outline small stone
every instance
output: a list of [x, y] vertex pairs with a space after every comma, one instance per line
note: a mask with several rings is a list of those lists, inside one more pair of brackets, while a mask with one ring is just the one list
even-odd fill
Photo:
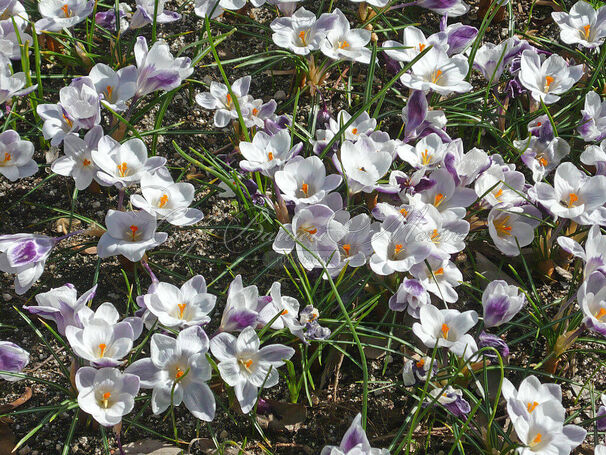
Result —
[[3, 293], [2, 296], [3, 300], [7, 302], [8, 302], [12, 300], [12, 296], [11, 295], [7, 293]]
[[286, 98], [286, 93], [282, 90], [278, 90], [274, 95], [274, 99], [277, 100], [287, 99]]
[[95, 208], [95, 209], [100, 207], [101, 205], [102, 204], [98, 201], [94, 201], [92, 204], [92, 207]]
[[221, 439], [226, 439], [228, 436], [228, 432], [226, 430], [222, 430], [224, 431], [221, 431], [220, 436]]
[[27, 446], [22, 447], [18, 452], [19, 455], [25, 455], [30, 454], [31, 450], [31, 448], [30, 447], [26, 445]]

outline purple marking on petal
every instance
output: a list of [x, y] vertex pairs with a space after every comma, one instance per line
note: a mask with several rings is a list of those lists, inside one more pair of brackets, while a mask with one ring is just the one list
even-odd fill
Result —
[[449, 46], [449, 55], [460, 53], [470, 42], [474, 40], [478, 33], [478, 31], [475, 27], [464, 25], [457, 28], [452, 32], [448, 35], [447, 42]]
[[405, 135], [408, 136], [418, 128], [426, 118], [428, 106], [426, 97], [422, 90], [415, 90], [409, 98], [407, 105], [407, 122], [405, 126]]
[[37, 252], [36, 245], [33, 239], [25, 242], [21, 242], [14, 247], [7, 251], [7, 255], [9, 260], [11, 264], [17, 267], [18, 266], [24, 265], [35, 261], [39, 256]]
[[484, 309], [484, 323], [486, 327], [492, 327], [496, 325], [501, 322], [506, 313], [510, 306], [509, 300], [507, 296], [497, 296], [487, 302]]

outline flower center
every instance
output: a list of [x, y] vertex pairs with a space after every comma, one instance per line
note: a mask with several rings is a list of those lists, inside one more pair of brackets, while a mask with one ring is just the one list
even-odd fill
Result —
[[253, 360], [251, 359], [239, 359], [238, 361], [243, 368], [248, 372], [250, 373], [251, 372], [251, 368], [253, 364]]
[[401, 214], [405, 217], [407, 216], [408, 212], [405, 208], [401, 208], [400, 211]]
[[432, 157], [432, 154], [429, 154], [428, 149], [425, 149], [423, 153], [422, 154], [422, 164], [426, 166], [427, 165], [429, 165]]
[[185, 373], [178, 367], [176, 370], [175, 378], [178, 379], [180, 379]]
[[422, 52], [423, 52], [424, 48], [425, 50], [426, 44], [420, 43], [419, 43], [419, 51]]
[[131, 235], [131, 240], [134, 242], [136, 239], [137, 234], [136, 234], [139, 229], [136, 225], [132, 225], [128, 228], [131, 232], [130, 237]]
[[532, 447], [533, 447], [540, 443], [542, 439], [542, 435], [541, 433], [537, 433], [533, 440], [531, 441], [529, 445]]
[[439, 69], [435, 71], [432, 74], [431, 82], [435, 84], [437, 84], [443, 75], [443, 72]]
[[102, 358], [104, 357], [104, 355], [107, 345], [103, 343], [102, 343], [98, 345], [99, 351], [99, 357]]
[[161, 208], [163, 208], [167, 203], [169, 199], [168, 195], [167, 194], [163, 194], [163, 195], [160, 199], [158, 207]]
[[83, 162], [83, 166], [86, 167], [90, 165], [91, 163], [91, 161], [87, 159], [84, 159]]
[[425, 363], [424, 359], [420, 359], [417, 363], [416, 361], [416, 367], [420, 369], [421, 367], [422, 369]]
[[67, 124], [70, 128], [73, 126], [73, 123], [65, 114], [64, 112], [63, 117], [63, 118]]
[[109, 85], [106, 87], [106, 91], [108, 96], [108, 100], [112, 101], [112, 97], [113, 87]]
[[128, 166], [126, 162], [122, 162], [121, 164], [117, 165], [118, 172], [120, 177], [126, 177], [128, 174]]
[[228, 93], [226, 96], [226, 106], [230, 107], [232, 103], [232, 99], [231, 94]]
[[301, 190], [305, 196], [306, 197], [308, 197], [309, 188], [307, 183], [302, 183], [301, 188]]
[[502, 197], [503, 193], [503, 189], [501, 188], [498, 189], [498, 190], [493, 193], [494, 197], [498, 200]]
[[536, 159], [543, 167], [547, 167], [548, 163], [548, 161], [545, 157], [541, 156], [537, 156]]
[[272, 152], [269, 152], [268, 155], [268, 161], [272, 161], [274, 158], [274, 156]]
[[103, 395], [103, 401], [102, 399], [103, 406], [106, 410], [108, 408], [109, 404], [109, 400], [111, 396], [111, 393], [109, 392], [105, 392]]
[[301, 30], [298, 34], [298, 36], [302, 46], [307, 46], [306, 38], [307, 38], [308, 31], [306, 30]]
[[438, 243], [440, 239], [440, 235], [437, 229], [434, 229], [430, 237], [430, 238], [434, 243]]
[[183, 303], [177, 305], [179, 309], [179, 319], [183, 319], [183, 315], [186, 308], [187, 304]]
[[358, 134], [358, 130], [357, 128], [353, 128], [352, 131], [353, 134], [356, 135]]
[[591, 30], [591, 26], [592, 25], [588, 24], [584, 26], [583, 25], [584, 36], [586, 40], [588, 40], [590, 35]]
[[351, 248], [351, 244], [346, 244], [342, 245], [342, 248], [345, 252], [347, 256], [349, 256]]
[[69, 9], [68, 4], [64, 4], [61, 8], [61, 9], [64, 13], [65, 17], [67, 18], [71, 17], [72, 13]]
[[256, 116], [259, 112], [260, 111], [256, 108], [253, 108], [252, 112], [253, 116]]
[[7, 152], [4, 153], [4, 158], [1, 162], [0, 160], [0, 165], [4, 165], [10, 161], [11, 159], [11, 154]]
[[450, 329], [449, 330], [449, 326], [445, 323], [443, 323], [441, 329], [442, 334], [444, 339], [448, 338], [448, 334]]
[[606, 317], [606, 308], [602, 307], [596, 314], [595, 317], [599, 320], [601, 320], [605, 315]]
[[437, 207], [443, 202], [445, 197], [444, 194], [440, 193], [437, 193], [434, 198], [434, 206]]
[[433, 272], [435, 276], [436, 275], [442, 275], [444, 274], [444, 270], [443, 267], [441, 267], [439, 268]]
[[544, 90], [546, 93], [550, 90], [550, 86], [552, 85], [555, 80], [555, 78], [551, 76], [545, 76], [545, 79]]
[[338, 44], [340, 49], [344, 49], [350, 47], [350, 44], [345, 40], [344, 40]]
[[575, 193], [569, 193], [568, 197], [568, 201], [567, 205], [568, 207], [572, 207], [576, 204], [575, 203], [579, 201], [579, 198], [577, 194]]
[[511, 232], [512, 228], [508, 223], [508, 222], [510, 218], [509, 216], [505, 216], [505, 217], [499, 219], [495, 219], [493, 222], [495, 228], [500, 236], [511, 236]]
[[527, 409], [529, 413], [532, 413], [534, 410], [539, 404], [539, 403], [535, 401], [531, 403], [528, 403], [527, 405]]
[[404, 244], [396, 244], [394, 248], [394, 255], [396, 255], [397, 256], [402, 250], [404, 246], [402, 245]]

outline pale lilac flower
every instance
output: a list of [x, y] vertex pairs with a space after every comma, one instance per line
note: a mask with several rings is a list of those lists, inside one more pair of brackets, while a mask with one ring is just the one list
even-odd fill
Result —
[[107, 65], [102, 63], [97, 63], [90, 71], [89, 76], [93, 83], [98, 94], [102, 96], [101, 102], [114, 111], [121, 112], [127, 109], [126, 101], [134, 97], [137, 89], [137, 69], [133, 64], [115, 71]]
[[[595, 446], [594, 451], [594, 455], [606, 455], [606, 445], [600, 444], [599, 444]], [[599, 430], [602, 431], [604, 430]]]
[[471, 411], [471, 405], [463, 397], [463, 391], [456, 389], [449, 385], [443, 390], [440, 388], [436, 388], [430, 391], [429, 397], [426, 399], [429, 401], [436, 401], [457, 417], [462, 418], [466, 417]]
[[78, 404], [81, 410], [91, 415], [101, 425], [109, 427], [119, 424], [123, 416], [131, 412], [134, 407], [134, 399], [139, 390], [140, 382], [137, 376], [126, 373], [121, 373], [117, 368], [104, 368], [97, 370], [90, 367], [82, 367], [76, 372], [75, 381], [78, 392]]
[[446, 51], [448, 50], [447, 38], [446, 33], [440, 32], [432, 35], [427, 38], [421, 30], [414, 26], [407, 26], [402, 33], [402, 42], [387, 40], [383, 42], [382, 46], [388, 56], [393, 59], [400, 62], [410, 62], [420, 54], [426, 47], [433, 46]]
[[585, 142], [597, 142], [606, 139], [606, 100], [602, 102], [600, 95], [594, 91], [590, 91], [586, 94], [584, 108], [581, 112], [582, 116], [581, 124], [578, 126], [577, 130]]
[[513, 207], [501, 206], [496, 206], [492, 208], [488, 215], [487, 222], [489, 234], [498, 249], [504, 254], [508, 256], [516, 256], [520, 254], [520, 249], [531, 244], [534, 238], [534, 231], [540, 223], [541, 217], [541, 212], [532, 205], [526, 204], [527, 205]]
[[342, 177], [337, 174], [326, 175], [326, 170], [324, 164], [321, 159], [316, 156], [312, 156], [305, 158], [299, 156], [295, 156], [280, 170], [275, 173], [275, 182], [284, 195], [284, 199], [295, 202], [297, 204], [313, 204], [321, 202], [327, 194], [338, 187], [341, 183]]
[[182, 57], [174, 58], [167, 43], [161, 40], [156, 41], [149, 51], [145, 37], [139, 35], [134, 47], [134, 52], [137, 65], [138, 74], [137, 83], [137, 91], [135, 95], [137, 99], [158, 90], [169, 91], [176, 88], [181, 84], [182, 80], [190, 76], [193, 72], [193, 68], [191, 65], [191, 59], [187, 57]]
[[398, 157], [416, 169], [424, 172], [435, 169], [442, 166], [445, 154], [447, 150], [447, 144], [444, 144], [439, 135], [435, 133], [431, 133], [418, 141], [414, 147], [407, 144], [402, 145], [398, 150]]
[[[115, 8], [111, 8], [102, 12], [97, 12], [95, 15], [95, 21], [96, 25], [111, 31], [117, 31], [117, 23], [116, 19]], [[119, 2], [119, 27], [120, 33], [123, 33], [129, 29], [129, 24], [128, 20], [132, 15], [132, 8], [127, 4], [123, 2]]]
[[583, 281], [577, 293], [577, 300], [583, 312], [584, 318], [584, 323], [590, 330], [606, 337], [606, 277], [601, 271], [595, 271]]
[[[4, 25], [5, 24], [9, 25], [13, 32], [15, 31], [13, 21], [14, 20], [19, 29], [20, 33], [26, 28], [29, 23], [29, 16], [25, 8], [21, 2], [16, 0], [4, 0], [0, 6], [0, 24]], [[23, 34], [20, 35], [23, 39]], [[31, 36], [29, 41], [31, 42]]]
[[561, 160], [569, 154], [570, 150], [569, 144], [562, 137], [557, 137], [547, 143], [536, 136], [532, 135], [526, 140], [513, 140], [513, 146], [522, 151], [521, 159], [528, 168], [532, 171], [533, 179], [536, 183], [548, 175], [557, 167]]
[[311, 51], [320, 49], [321, 42], [326, 39], [327, 34], [335, 25], [338, 19], [337, 14], [323, 13], [318, 19], [314, 13], [301, 7], [291, 17], [281, 17], [274, 19], [270, 26], [273, 31], [272, 38], [274, 42], [277, 46], [289, 49], [296, 54], [301, 55], [308, 55]]
[[425, 55], [412, 66], [412, 72], [403, 74], [400, 79], [403, 85], [412, 89], [426, 91], [432, 90], [442, 95], [448, 95], [452, 93], [462, 93], [470, 91], [473, 86], [464, 80], [468, 71], [468, 64], [467, 59], [461, 55], [456, 55], [450, 58], [445, 51], [434, 47], [429, 50]]
[[512, 420], [519, 418], [530, 420], [531, 415], [539, 408], [543, 407], [547, 407], [551, 409], [550, 415], [557, 415], [557, 420], [564, 422], [565, 410], [561, 403], [562, 399], [562, 394], [560, 385], [549, 383], [542, 384], [534, 374], [525, 378], [520, 384], [517, 390], [508, 378], [503, 378], [502, 390], [503, 396], [507, 402], [507, 410], [509, 415]]
[[[28, 23], [28, 16], [23, 9], [23, 12], [16, 15], [10, 19], [0, 20], [0, 54], [2, 54], [10, 60], [20, 60], [22, 46], [28, 43], [30, 49], [32, 48], [33, 38], [23, 30]], [[15, 1], [12, 4], [23, 7], [19, 2]], [[16, 30], [12, 20], [14, 19], [18, 29]]]
[[243, 287], [241, 275], [237, 275], [231, 283], [229, 287], [226, 304], [223, 312], [219, 330], [222, 331], [240, 331], [247, 327], [256, 327], [259, 318], [258, 305], [259, 294], [257, 286], [254, 285]]
[[406, 310], [413, 317], [418, 318], [420, 308], [430, 303], [431, 298], [428, 292], [420, 281], [416, 279], [405, 278], [400, 285], [396, 293], [389, 300], [389, 308], [394, 311], [402, 311]]
[[131, 29], [137, 29], [154, 22], [154, 12], [157, 12], [155, 19], [156, 23], [161, 24], [170, 23], [178, 20], [181, 18], [181, 14], [163, 9], [167, 0], [136, 0], [136, 9], [131, 19], [130, 26]]
[[606, 203], [606, 176], [599, 175], [590, 177], [577, 168], [573, 163], [566, 162], [559, 165], [555, 173], [554, 186], [541, 182], [536, 183], [534, 187], [534, 195], [537, 201], [547, 208], [556, 218], [560, 217], [571, 219], [579, 224], [588, 225], [594, 223], [590, 216], [593, 211]]
[[458, 17], [467, 13], [469, 9], [469, 6], [461, 0], [417, 0], [417, 6], [428, 9], [438, 14], [450, 17]]
[[144, 296], [143, 300], [147, 309], [157, 317], [159, 322], [165, 326], [182, 328], [194, 325], [203, 325], [210, 322], [210, 314], [214, 308], [216, 301], [216, 296], [207, 292], [205, 279], [200, 275], [196, 275], [186, 282], [179, 288], [169, 283], [159, 282], [154, 288], [153, 293], [149, 293]]
[[587, 165], [596, 167], [596, 173], [600, 175], [606, 175], [606, 138], [598, 145], [593, 145], [587, 146], [583, 152], [580, 157], [581, 162]]
[[298, 155], [303, 146], [302, 142], [291, 147], [291, 139], [289, 129], [282, 129], [272, 136], [262, 131], [258, 131], [253, 138], [251, 142], [241, 141], [239, 144], [240, 152], [245, 159], [240, 162], [240, 166], [243, 170], [253, 172], [258, 171], [269, 177], [273, 177], [276, 171], [282, 169], [287, 162], [294, 156]]
[[457, 185], [463, 187], [471, 185], [477, 178], [480, 175], [491, 166], [491, 159], [485, 151], [474, 147], [464, 154], [463, 144], [460, 139], [455, 139], [447, 148], [444, 160], [444, 166], [449, 171]]
[[575, 239], [562, 236], [558, 237], [557, 241], [561, 248], [572, 255], [581, 259], [585, 262], [583, 275], [586, 280], [594, 271], [600, 271], [606, 275], [606, 236], [601, 234], [599, 225], [593, 225], [590, 229], [587, 236], [584, 249]]
[[347, 431], [344, 435], [339, 446], [325, 446], [319, 455], [389, 455], [390, 452], [386, 449], [371, 448], [369, 441], [361, 424], [361, 414], [357, 414]]
[[259, 326], [263, 327], [278, 316], [273, 322], [270, 327], [275, 330], [280, 330], [286, 328], [294, 335], [304, 340], [303, 329], [303, 325], [299, 323], [298, 319], [299, 315], [299, 303], [297, 299], [289, 296], [283, 296], [281, 293], [281, 282], [274, 282], [271, 287], [268, 300], [272, 299], [264, 305], [259, 305], [259, 315], [258, 320]]
[[438, 370], [437, 362], [432, 361], [431, 357], [426, 356], [418, 360], [409, 359], [405, 361], [402, 373], [404, 385], [407, 386], [417, 386], [425, 383], [429, 377], [433, 376]]
[[65, 330], [65, 334], [75, 354], [84, 359], [90, 361], [94, 367], [114, 367], [120, 365], [123, 358], [132, 350], [134, 340], [138, 338], [142, 331], [143, 323], [139, 318], [132, 318], [118, 322], [120, 315], [111, 303], [107, 302], [99, 306], [94, 313], [88, 306], [81, 307], [75, 317], [76, 321], [80, 322], [81, 326], [68, 325]]
[[463, 280], [462, 274], [453, 262], [447, 258], [431, 255], [423, 262], [418, 263], [411, 267], [410, 272], [423, 286], [429, 292], [448, 303], [455, 303], [458, 299], [458, 295], [454, 288], [460, 285]]
[[369, 43], [371, 36], [371, 31], [364, 29], [357, 29], [351, 30], [349, 21], [338, 7], [331, 14], [336, 15], [336, 19], [334, 23], [327, 32], [325, 39], [320, 42], [320, 49], [323, 54], [335, 60], [349, 60], [369, 64], [372, 54], [371, 50], [365, 47]]
[[567, 44], [577, 44], [582, 47], [590, 49], [596, 48], [602, 45], [606, 38], [606, 9], [603, 5], [595, 11], [593, 5], [585, 1], [581, 0], [572, 6], [569, 12], [552, 12], [551, 15], [560, 28], [560, 39]]
[[214, 419], [216, 406], [215, 399], [207, 383], [211, 377], [212, 369], [206, 357], [209, 347], [209, 340], [203, 329], [197, 325], [183, 330], [178, 334], [176, 339], [166, 335], [157, 333], [152, 336], [150, 346], [150, 357], [138, 360], [129, 366], [125, 371], [139, 377], [141, 382], [141, 388], [153, 388], [151, 403], [153, 414], [161, 414], [172, 404], [177, 407], [183, 402], [186, 407], [196, 418], [209, 422]]
[[99, 124], [101, 119], [99, 94], [97, 92], [93, 80], [89, 77], [80, 77], [72, 80], [69, 86], [61, 88], [59, 92], [60, 103], [70, 119], [77, 124], [78, 128], [90, 129]]
[[341, 271], [344, 266], [359, 267], [365, 265], [372, 252], [371, 238], [378, 228], [378, 223], [372, 223], [370, 217], [363, 213], [352, 217], [348, 211], [344, 210], [340, 210], [335, 213], [334, 218], [329, 222], [327, 234], [329, 238], [335, 240], [338, 246], [339, 263], [331, 265], [331, 274]]
[[304, 327], [304, 334], [305, 340], [323, 340], [329, 338], [331, 334], [331, 330], [320, 325], [318, 320], [319, 318], [319, 311], [311, 305], [307, 305], [300, 313], [299, 321]]
[[[215, 110], [214, 119], [214, 125], [220, 129], [228, 125], [230, 121], [238, 119], [238, 115], [232, 95], [230, 94], [226, 85], [213, 81], [210, 85], [209, 91], [196, 95], [196, 102], [201, 106], [207, 109]], [[245, 76], [234, 81], [231, 85], [231, 90], [237, 99], [242, 116], [246, 114], [247, 105], [252, 101], [252, 97], [248, 93], [252, 76]]]
[[446, 309], [440, 310], [431, 304], [421, 307], [420, 312], [420, 323], [414, 323], [412, 328], [415, 335], [420, 338], [426, 347], [431, 348], [435, 346], [447, 348], [459, 357], [463, 356], [467, 361], [477, 350], [477, 346], [473, 337], [466, 333], [478, 322], [478, 316], [476, 312], [472, 310], [461, 313], [457, 310], [451, 309]]
[[361, 192], [370, 193], [376, 189], [379, 185], [379, 181], [388, 171], [392, 163], [392, 156], [388, 151], [377, 150], [376, 146], [372, 140], [363, 134], [358, 141], [354, 143], [346, 140], [341, 146], [340, 161], [335, 154], [333, 161], [338, 171], [344, 175], [348, 191], [351, 195]]
[[526, 302], [525, 294], [520, 292], [520, 290], [517, 286], [509, 285], [506, 281], [500, 280], [493, 280], [485, 288], [482, 295], [482, 301], [484, 320], [484, 325], [486, 328], [497, 327], [512, 320], [515, 315], [522, 309]]
[[[365, 2], [371, 5], [380, 8], [384, 7], [388, 4], [390, 0], [372, 0]], [[349, 0], [355, 3], [360, 3], [365, 0]]]
[[76, 134], [71, 133], [65, 136], [63, 143], [64, 145], [64, 156], [58, 158], [51, 164], [51, 169], [54, 173], [65, 176], [69, 176], [73, 178], [77, 189], [81, 191], [90, 186], [99, 169], [92, 160], [92, 151], [97, 149], [99, 141], [103, 135], [103, 130], [100, 125], [96, 125], [86, 133], [83, 140]]
[[262, 128], [265, 126], [265, 122], [274, 116], [277, 105], [276, 101], [272, 99], [269, 102], [265, 103], [260, 99], [255, 99], [245, 104], [242, 114], [245, 125], [248, 128], [256, 127], [257, 128]]
[[130, 196], [132, 205], [145, 211], [152, 215], [156, 216], [158, 220], [165, 220], [174, 226], [188, 226], [199, 222], [203, 217], [203, 213], [195, 208], [189, 208], [195, 198], [195, 189], [192, 184], [185, 182], [174, 182], [168, 170], [164, 167], [160, 167], [154, 173], [144, 172], [141, 176], [140, 182], [142, 195], [134, 194]]
[[479, 176], [474, 183], [474, 189], [478, 198], [482, 198], [482, 202], [487, 205], [492, 207], [503, 204], [507, 206], [520, 204], [526, 202], [525, 189], [526, 180], [524, 176], [521, 172], [507, 169], [493, 161], [493, 165]]
[[8, 381], [17, 381], [23, 379], [20, 377], [7, 374], [2, 374], [2, 372], [17, 373], [21, 373], [24, 368], [29, 364], [30, 356], [28, 352], [14, 343], [6, 341], [0, 341], [0, 379], [4, 379]]
[[41, 0], [38, 4], [38, 9], [43, 18], [35, 23], [36, 32], [39, 34], [44, 31], [58, 32], [65, 28], [69, 28], [83, 21], [92, 13], [95, 3], [91, 0]]
[[64, 335], [67, 326], [83, 327], [78, 317], [78, 312], [94, 298], [97, 288], [97, 284], [77, 298], [77, 289], [71, 284], [68, 283], [58, 288], [53, 288], [46, 292], [37, 294], [35, 297], [37, 304], [22, 307], [32, 314], [45, 319], [54, 321], [57, 327], [58, 334]]
[[7, 56], [1, 53], [0, 54], [0, 104], [3, 104], [11, 100], [16, 96], [23, 96], [32, 92], [37, 88], [37, 84], [24, 88], [27, 82], [25, 72], [11, 73], [11, 66]]
[[38, 172], [38, 164], [33, 160], [34, 148], [32, 142], [26, 140], [22, 140], [16, 131], [10, 129], [0, 133], [0, 175], [2, 175], [10, 181], [13, 182], [21, 178], [30, 177]]
[[515, 57], [518, 57], [523, 50], [532, 48], [527, 41], [515, 37], [511, 37], [503, 41], [497, 45], [488, 42], [479, 47], [474, 59], [473, 67], [482, 73], [483, 77], [488, 81], [492, 81], [494, 83], [498, 82], [502, 74], [509, 66]]
[[218, 369], [222, 378], [229, 386], [233, 387], [243, 413], [248, 414], [254, 407], [260, 387], [269, 388], [277, 385], [279, 378], [278, 368], [284, 364], [284, 360], [288, 360], [296, 353], [293, 348], [278, 344], [261, 347], [259, 338], [253, 327], [247, 327], [237, 337], [225, 332], [216, 335], [210, 342], [210, 348], [213, 355], [219, 360]]
[[420, 239], [419, 230], [414, 224], [408, 223], [404, 223], [398, 218], [390, 216], [385, 219], [381, 225], [380, 231], [375, 233], [372, 238], [371, 242], [374, 252], [370, 259], [369, 263], [372, 270], [379, 275], [389, 275], [395, 272], [405, 272], [411, 269], [415, 264], [422, 263], [428, 256], [431, 250], [429, 243]]
[[0, 271], [16, 275], [14, 281], [15, 291], [19, 296], [28, 291], [35, 282], [39, 279], [43, 272], [45, 263], [54, 247], [57, 243], [57, 239], [43, 235], [31, 234], [17, 234], [13, 235], [4, 235], [0, 236]]
[[55, 147], [60, 145], [66, 135], [71, 133], [75, 133], [79, 130], [80, 125], [72, 119], [64, 108], [60, 102], [56, 104], [39, 104], [36, 109], [37, 113], [44, 122], [42, 128], [43, 137], [47, 140], [50, 140], [51, 146]]
[[[606, 394], [602, 394], [601, 399], [602, 405], [598, 409], [596, 413], [597, 420], [596, 421], [598, 431], [606, 431]], [[606, 446], [602, 446], [606, 451]], [[596, 455], [599, 454], [596, 449]], [[606, 455], [605, 451], [602, 455]]]
[[224, 10], [239, 10], [246, 4], [246, 0], [195, 0], [194, 5], [194, 13], [198, 16], [204, 18], [209, 16], [209, 19], [213, 19], [223, 14]]
[[[330, 140], [337, 135], [342, 127], [351, 120], [352, 116], [346, 111], [342, 110], [337, 114], [337, 119], [328, 118], [327, 129], [316, 129], [316, 141], [313, 141], [314, 147], [314, 153], [318, 154], [322, 153]], [[377, 120], [371, 117], [366, 111], [356, 117], [353, 121], [342, 133], [345, 140], [355, 142], [363, 135], [371, 135], [377, 124]]]
[[460, 218], [455, 212], [451, 211], [439, 212], [437, 208], [430, 204], [426, 204], [417, 200], [413, 200], [414, 205], [419, 213], [424, 213], [423, 224], [417, 223], [423, 234], [424, 240], [428, 242], [432, 249], [431, 255], [438, 258], [447, 259], [452, 255], [461, 251], [465, 248], [465, 238], [469, 232], [470, 226], [468, 222]]
[[99, 169], [96, 175], [96, 179], [105, 186], [115, 185], [118, 189], [138, 183], [145, 172], [151, 172], [166, 164], [166, 158], [154, 156], [148, 158], [147, 149], [144, 143], [141, 139], [135, 138], [130, 139], [121, 144], [110, 136], [103, 136], [98, 143], [97, 149], [92, 150], [91, 154], [93, 162]]
[[113, 210], [109, 210], [106, 215], [105, 220], [107, 231], [101, 237], [97, 246], [99, 258], [105, 258], [113, 256], [122, 255], [132, 262], [137, 262], [141, 260], [146, 251], [154, 248], [167, 240], [169, 234], [162, 232], [156, 232], [157, 222], [155, 217], [144, 211], [138, 211], [124, 212]]
[[535, 50], [523, 50], [521, 60], [521, 67], [518, 77], [522, 85], [530, 91], [532, 97], [537, 101], [541, 100], [546, 104], [551, 104], [559, 100], [561, 95], [569, 91], [572, 87], [583, 75], [583, 65], [569, 66], [565, 60], [557, 54], [553, 54], [542, 62], [541, 57]]
[[453, 177], [448, 170], [441, 168], [435, 170], [428, 176], [426, 188], [418, 190], [416, 194], [408, 197], [410, 203], [415, 206], [421, 205], [412, 201], [416, 199], [427, 204], [431, 204], [441, 212], [451, 211], [461, 218], [465, 216], [467, 207], [473, 203], [477, 198], [475, 190], [461, 186], [457, 186]]

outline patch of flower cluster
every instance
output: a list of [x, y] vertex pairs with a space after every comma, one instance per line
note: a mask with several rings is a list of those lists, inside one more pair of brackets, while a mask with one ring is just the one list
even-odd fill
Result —
[[[550, 246], [583, 266], [576, 296], [578, 321], [558, 336], [551, 353], [554, 362], [583, 334], [606, 336], [606, 238], [599, 227], [606, 225], [606, 106], [596, 84], [604, 59], [594, 68], [589, 58], [580, 64], [514, 35], [498, 43], [481, 42], [484, 30], [448, 20], [465, 14], [470, 7], [459, 0], [421, 0], [395, 6], [384, 0], [360, 3], [361, 26], [355, 28], [340, 8], [317, 14], [296, 2], [269, 0], [279, 14], [270, 24], [272, 43], [289, 57], [311, 95], [320, 94], [335, 64], [389, 67], [407, 101], [401, 105], [401, 134], [389, 134], [371, 110], [332, 112], [314, 105], [315, 128], [305, 142], [298, 139], [296, 118], [280, 112], [276, 100], [264, 101], [250, 94], [251, 76], [215, 81], [194, 97], [197, 105], [214, 112], [213, 125], [232, 134], [239, 164], [222, 178], [223, 197], [235, 198], [237, 193], [271, 213], [275, 223], [273, 250], [334, 285], [354, 269], [363, 270], [389, 290], [388, 309], [414, 319], [409, 328], [421, 348], [415, 358], [405, 358], [401, 383], [422, 397], [412, 413], [436, 407], [457, 419], [473, 418], [469, 392], [460, 384], [446, 382], [440, 372], [449, 368], [449, 357], [470, 384], [470, 371], [501, 364], [511, 353], [505, 338], [486, 331], [506, 326], [527, 309], [528, 293], [502, 279], [490, 281], [481, 294], [482, 316], [472, 309], [460, 311], [463, 273], [455, 258], [468, 247], [472, 236], [484, 234], [507, 261], [544, 240], [544, 226], [550, 227]], [[151, 412], [159, 414], [182, 404], [198, 419], [209, 422], [216, 417], [216, 398], [208, 384], [214, 374], [233, 393], [243, 413], [255, 412], [262, 390], [278, 385], [297, 348], [331, 340], [331, 330], [313, 305], [302, 308], [296, 298], [282, 295], [280, 282], [273, 283], [265, 296], [237, 276], [230, 285], [220, 319], [215, 313], [218, 297], [208, 290], [204, 276], [196, 275], [178, 286], [156, 279], [145, 253], [166, 243], [169, 233], [158, 231], [159, 222], [179, 227], [196, 225], [204, 216], [195, 206], [196, 186], [173, 178], [167, 158], [154, 155], [129, 121], [138, 107], [149, 106], [158, 94], [174, 93], [193, 74], [195, 65], [189, 57], [174, 57], [167, 42], [155, 39], [152, 45], [135, 30], [178, 21], [182, 15], [165, 9], [165, 1], [137, 0], [135, 8], [125, 3], [101, 12], [88, 0], [40, 0], [40, 19], [33, 23], [18, 0], [0, 3], [0, 101], [7, 104], [5, 129], [0, 134], [0, 174], [11, 183], [38, 173], [34, 143], [7, 126], [18, 125], [16, 109], [30, 100], [46, 144], [64, 152], [49, 165], [52, 173], [71, 178], [78, 192], [99, 185], [117, 193], [117, 208], [107, 208], [104, 230], [94, 226], [56, 238], [30, 232], [0, 236], [0, 271], [14, 275], [14, 293], [27, 294], [44, 273], [45, 263], [60, 243], [77, 235], [99, 237], [96, 249], [99, 259], [121, 256], [147, 270], [151, 283], [146, 293], [136, 297], [137, 312], [123, 316], [111, 302], [94, 302], [97, 285], [80, 295], [71, 283], [34, 294], [36, 303], [23, 307], [32, 315], [53, 322], [55, 331], [66, 340], [73, 356], [73, 385], [79, 408], [105, 427], [115, 427], [132, 411], [141, 388], [151, 390]], [[582, 444], [588, 431], [569, 422], [560, 385], [530, 374], [516, 386], [505, 376], [497, 393], [503, 397], [516, 453], [566, 455]], [[85, 22], [104, 29], [116, 44], [122, 36], [132, 36], [134, 63], [98, 63], [60, 89], [55, 103], [33, 105], [37, 88], [24, 62], [39, 36], [80, 32], [72, 27]], [[435, 105], [476, 90], [497, 99], [501, 115], [510, 102], [522, 100], [533, 115], [513, 143], [520, 162], [511, 162], [510, 154], [468, 146], [449, 124], [448, 111]], [[553, 12], [562, 42], [596, 58], [606, 38], [606, 10], [580, 0], [568, 12]], [[428, 36], [413, 24], [403, 29], [400, 41], [379, 39], [364, 19], [415, 5], [442, 16], [436, 32]], [[364, 430], [367, 409], [354, 420], [339, 446], [325, 446], [321, 455], [388, 454], [389, 449], [372, 448]], [[571, 107], [578, 119], [572, 132], [585, 148], [577, 154], [559, 133], [554, 106], [574, 93], [583, 93], [584, 106]], [[12, 342], [0, 342], [0, 378], [11, 381], [25, 378], [30, 354]], [[245, 7], [244, 0], [195, 0], [195, 13], [206, 21]], [[604, 405], [594, 419], [600, 432], [606, 429]], [[132, 356], [138, 342], [142, 340], [149, 357]], [[267, 332], [283, 339], [283, 343], [267, 343]], [[561, 307], [559, 316], [570, 310], [574, 297]], [[606, 447], [597, 445], [594, 453], [605, 453]], [[23, 73], [12, 70], [21, 62]], [[254, 8], [267, 3], [252, 0]]]

